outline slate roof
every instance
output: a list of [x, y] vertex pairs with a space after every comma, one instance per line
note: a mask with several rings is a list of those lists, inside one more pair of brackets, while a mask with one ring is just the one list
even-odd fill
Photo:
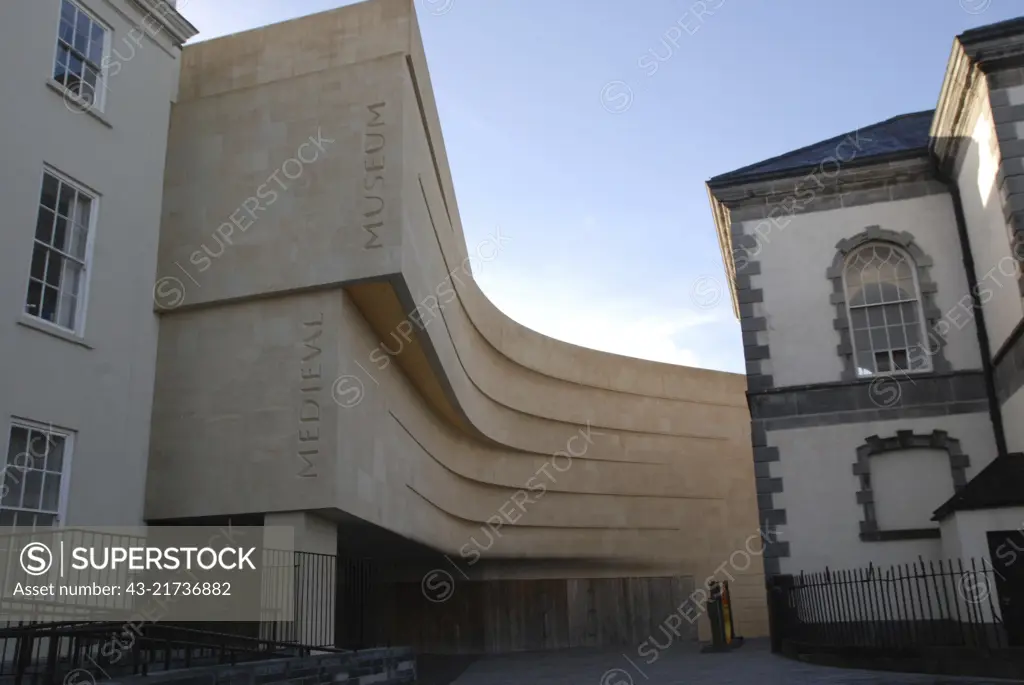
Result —
[[940, 520], [956, 511], [987, 509], [1011, 506], [1024, 506], [1024, 453], [1012, 453], [999, 456], [980, 472], [957, 493], [934, 512], [933, 520]]
[[963, 43], [966, 43], [1016, 34], [1024, 30], [1024, 17], [1018, 17], [991, 24], [989, 24], [967, 30], [957, 36], [958, 40]]
[[834, 156], [838, 145], [848, 136], [859, 141], [859, 149], [856, 156], [857, 161], [898, 153], [927, 149], [929, 141], [929, 132], [934, 114], [934, 109], [902, 115], [801, 148], [712, 178], [708, 183], [712, 185], [752, 180], [762, 175], [778, 175], [782, 172], [798, 170], [816, 166], [829, 157]]

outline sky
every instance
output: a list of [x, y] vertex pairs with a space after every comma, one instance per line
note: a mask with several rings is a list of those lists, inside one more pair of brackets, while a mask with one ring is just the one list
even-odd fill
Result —
[[[469, 253], [500, 228], [508, 243], [474, 274], [482, 290], [507, 316], [541, 333], [579, 345], [644, 359], [743, 373], [741, 332], [732, 310], [705, 186], [707, 178], [901, 114], [934, 108], [955, 34], [1016, 16], [1024, 5], [1010, 0], [415, 0]], [[353, 3], [341, 0], [178, 0], [182, 12], [207, 39]]]

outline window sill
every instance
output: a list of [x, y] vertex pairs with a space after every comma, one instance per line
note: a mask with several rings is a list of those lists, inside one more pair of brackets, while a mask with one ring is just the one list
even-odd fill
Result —
[[22, 314], [17, 324], [25, 327], [91, 350], [93, 346], [80, 337], [73, 333], [44, 321], [30, 316], [26, 314]]
[[899, 377], [904, 377], [925, 375], [935, 373], [933, 368], [919, 369], [909, 370], [897, 369], [893, 371], [881, 372], [857, 376], [856, 380], [866, 381], [870, 382], [882, 378], [888, 378], [895, 379]]
[[908, 529], [865, 531], [860, 533], [860, 539], [865, 542], [900, 541], [906, 540], [937, 539], [941, 539], [941, 533], [939, 528], [927, 528], [923, 529]]
[[113, 128], [112, 124], [99, 112], [95, 108], [79, 98], [66, 88], [50, 79], [47, 79], [46, 86], [52, 91], [61, 96], [62, 102], [66, 109], [70, 112], [78, 114], [81, 113], [86, 113], [100, 123], [108, 128]]

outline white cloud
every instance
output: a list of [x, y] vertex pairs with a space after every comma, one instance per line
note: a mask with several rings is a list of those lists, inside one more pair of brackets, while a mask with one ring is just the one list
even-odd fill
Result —
[[681, 346], [677, 341], [688, 337], [696, 341], [701, 339], [699, 328], [728, 321], [728, 313], [722, 308], [706, 311], [677, 307], [664, 309], [654, 300], [626, 295], [614, 298], [601, 298], [569, 281], [545, 282], [542, 288], [531, 284], [538, 282], [535, 276], [520, 274], [510, 277], [485, 267], [476, 276], [480, 286], [495, 305], [505, 314], [519, 323], [550, 337], [585, 347], [632, 357], [686, 366], [709, 367], [714, 355], [706, 354], [699, 345]]

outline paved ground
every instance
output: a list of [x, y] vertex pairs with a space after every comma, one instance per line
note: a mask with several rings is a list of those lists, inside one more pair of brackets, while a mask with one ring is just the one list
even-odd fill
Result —
[[974, 679], [857, 671], [808, 665], [772, 655], [766, 643], [758, 642], [749, 643], [734, 652], [725, 654], [699, 654], [695, 647], [687, 645], [674, 646], [659, 654], [657, 660], [647, 665], [654, 655], [643, 657], [628, 653], [588, 650], [520, 654], [485, 658], [475, 662], [455, 681], [454, 685], [785, 685], [955, 685], [995, 683], [992, 679]]

